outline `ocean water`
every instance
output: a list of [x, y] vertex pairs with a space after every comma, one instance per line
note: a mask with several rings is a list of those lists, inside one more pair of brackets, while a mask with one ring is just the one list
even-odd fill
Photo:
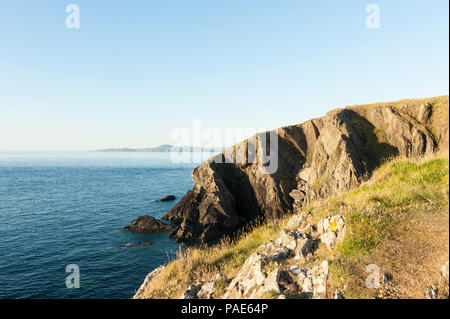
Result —
[[[172, 258], [179, 246], [168, 237], [168, 233], [140, 234], [122, 231], [123, 227], [140, 215], [149, 215], [159, 218], [177, 202], [154, 202], [167, 194], [174, 194], [179, 200], [193, 185], [190, 173], [197, 164], [174, 164], [167, 153], [109, 153], [88, 152], [84, 153], [0, 153], [0, 298], [131, 298], [144, 279], [147, 273]], [[80, 270], [80, 288], [67, 289], [66, 284], [66, 267], [70, 264], [76, 264]], [[144, 240], [153, 242], [153, 246], [139, 246], [125, 247], [120, 245]]]

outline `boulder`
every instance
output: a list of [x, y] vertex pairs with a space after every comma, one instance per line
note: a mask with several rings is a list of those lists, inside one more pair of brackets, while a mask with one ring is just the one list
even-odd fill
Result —
[[343, 241], [345, 234], [346, 229], [345, 224], [345, 217], [337, 215], [336, 216], [328, 217], [320, 220], [317, 226], [317, 231], [320, 235], [320, 240], [327, 248], [332, 249], [339, 243]]
[[289, 219], [285, 227], [287, 230], [291, 230], [293, 231], [297, 230], [301, 228], [305, 220], [306, 219], [302, 216], [298, 214], [296, 214], [289, 218]]
[[164, 202], [173, 201], [177, 198], [173, 195], [168, 195], [158, 200], [155, 201], [159, 202]]
[[289, 248], [279, 243], [276, 243], [272, 241], [269, 241], [269, 242], [259, 247], [258, 252], [259, 254], [263, 255], [266, 261], [269, 261], [280, 262], [284, 260], [288, 257], [291, 252]]
[[283, 230], [280, 234], [279, 238], [278, 238], [276, 243], [281, 246], [283, 246], [290, 250], [295, 256], [296, 259], [302, 259], [313, 253], [317, 247], [317, 241], [312, 238], [308, 235], [294, 231], [287, 230]]
[[278, 283], [281, 273], [281, 271], [276, 267], [271, 270], [265, 268], [269, 265], [274, 265], [286, 259], [290, 253], [289, 249], [272, 241], [262, 245], [258, 248], [257, 252], [248, 257], [239, 272], [226, 289], [224, 296], [225, 299], [232, 298], [260, 298], [267, 293], [276, 294], [280, 294], [281, 292]]
[[147, 241], [141, 241], [137, 242], [138, 245], [145, 246], [149, 246], [153, 245], [153, 242]]
[[146, 233], [162, 232], [169, 231], [173, 230], [173, 226], [167, 224], [151, 216], [140, 216], [129, 225], [123, 228], [124, 231], [130, 231]]
[[281, 290], [278, 282], [279, 282], [281, 274], [281, 271], [277, 268], [275, 268], [268, 274], [266, 278], [256, 293], [255, 291], [254, 297], [259, 298], [263, 297], [268, 294], [273, 295], [279, 295], [281, 294]]
[[311, 269], [306, 269], [298, 267], [292, 267], [288, 270], [294, 277], [297, 285], [299, 288], [299, 293], [303, 298], [307, 298], [322, 299], [326, 298], [328, 273], [328, 261], [324, 260], [321, 264], [317, 265]]
[[137, 242], [133, 242], [124, 244], [120, 244], [121, 247], [125, 247], [142, 246], [149, 246], [153, 245], [153, 243], [148, 241], [139, 241]]
[[201, 284], [193, 284], [184, 292], [181, 298], [182, 299], [199, 299], [198, 294], [201, 288]]

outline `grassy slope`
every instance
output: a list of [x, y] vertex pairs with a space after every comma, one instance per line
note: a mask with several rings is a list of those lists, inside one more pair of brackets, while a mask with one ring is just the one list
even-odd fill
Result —
[[[448, 150], [434, 156], [415, 161], [408, 159], [396, 159], [381, 166], [367, 183], [356, 189], [329, 200], [317, 202], [310, 209], [315, 220], [327, 215], [340, 214], [346, 216], [348, 226], [345, 240], [331, 253], [321, 248], [317, 257], [330, 259], [331, 286], [342, 290], [347, 298], [369, 298], [378, 297], [423, 298], [426, 286], [433, 284], [439, 285], [443, 295], [448, 294], [448, 286], [440, 281], [440, 268], [449, 257], [449, 167]], [[380, 290], [366, 288], [365, 280], [368, 275], [364, 270], [368, 264], [375, 264], [380, 267], [382, 273], [390, 274], [393, 279], [387, 286]]]

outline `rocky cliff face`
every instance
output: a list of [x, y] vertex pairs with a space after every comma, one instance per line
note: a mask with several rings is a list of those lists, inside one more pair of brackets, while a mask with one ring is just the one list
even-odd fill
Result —
[[391, 104], [350, 107], [331, 111], [324, 117], [311, 120], [299, 125], [283, 127], [273, 131], [260, 134], [238, 144], [202, 164], [191, 173], [196, 185], [163, 217], [178, 226], [170, 235], [181, 242], [211, 242], [226, 234], [230, 234], [256, 219], [278, 217], [305, 206], [314, 199], [328, 197], [357, 186], [369, 177], [374, 169], [390, 156], [403, 155], [408, 157], [421, 156], [434, 152], [442, 145], [448, 145], [448, 96], [433, 99], [402, 101]]

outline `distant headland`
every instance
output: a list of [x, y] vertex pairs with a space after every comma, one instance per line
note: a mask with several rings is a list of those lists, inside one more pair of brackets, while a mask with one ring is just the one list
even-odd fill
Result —
[[217, 147], [206, 147], [184, 146], [176, 146], [168, 144], [163, 144], [155, 147], [145, 148], [110, 148], [106, 149], [96, 150], [96, 152], [209, 152], [213, 153], [218, 152], [222, 152], [225, 148]]

